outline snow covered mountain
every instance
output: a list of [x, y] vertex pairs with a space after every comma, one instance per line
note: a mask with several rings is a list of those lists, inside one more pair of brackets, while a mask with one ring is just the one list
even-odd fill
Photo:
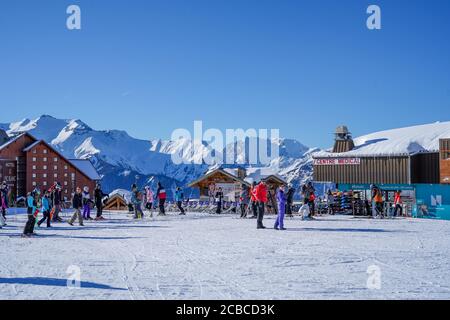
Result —
[[[103, 185], [106, 190], [121, 188], [127, 189], [139, 175], [139, 182], [153, 184], [161, 180], [169, 190], [177, 185], [185, 185], [194, 180], [208, 170], [209, 166], [205, 164], [197, 164], [209, 151], [206, 145], [201, 146], [200, 152], [191, 152], [194, 147], [192, 140], [180, 139], [176, 141], [160, 140], [145, 141], [131, 137], [124, 131], [115, 130], [99, 131], [95, 130], [79, 119], [57, 119], [48, 115], [44, 115], [34, 120], [26, 119], [16, 122], [0, 125], [10, 136], [27, 131], [37, 138], [45, 140], [68, 158], [90, 159], [103, 177]], [[319, 150], [309, 148], [294, 140], [286, 139], [270, 140], [273, 145], [279, 148], [279, 157], [275, 159], [267, 166], [257, 164], [256, 167], [269, 167], [296, 186], [312, 177], [312, 153]], [[182, 153], [182, 158], [191, 163], [177, 165], [172, 162], [172, 155]], [[236, 144], [237, 149], [242, 151], [245, 145], [242, 141]], [[224, 157], [229, 148], [222, 151]], [[242, 153], [238, 153], [238, 158], [242, 157]], [[250, 167], [244, 163], [244, 167]]]

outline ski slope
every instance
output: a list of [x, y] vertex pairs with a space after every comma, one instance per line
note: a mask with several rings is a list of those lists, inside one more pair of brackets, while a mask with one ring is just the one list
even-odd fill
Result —
[[[8, 226], [0, 231], [0, 299], [266, 299], [450, 299], [450, 221], [438, 221], [404, 219], [390, 220], [372, 220], [342, 216], [320, 217], [315, 221], [301, 221], [297, 218], [286, 220], [287, 231], [282, 232], [271, 229], [257, 230], [253, 219], [240, 220], [230, 215], [222, 216], [190, 213], [185, 217], [173, 215], [140, 221], [133, 221], [128, 214], [107, 212], [106, 216], [110, 220], [103, 222], [86, 222], [84, 227], [55, 224], [53, 229], [37, 229], [39, 236], [29, 239], [19, 237], [26, 219], [24, 214], [10, 216]], [[79, 266], [81, 274], [81, 289], [67, 288], [67, 268], [72, 265]], [[380, 269], [381, 289], [367, 289], [367, 268], [374, 265]], [[264, 220], [267, 227], [271, 227], [274, 221], [272, 216]]]

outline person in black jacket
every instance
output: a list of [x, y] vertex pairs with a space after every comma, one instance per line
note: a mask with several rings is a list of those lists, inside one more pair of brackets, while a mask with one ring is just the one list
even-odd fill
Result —
[[219, 187], [217, 192], [215, 196], [217, 204], [216, 214], [221, 214], [222, 208], [222, 204], [224, 195], [221, 187]]
[[53, 212], [53, 219], [52, 217], [53, 222], [63, 222], [63, 219], [58, 215], [61, 211], [62, 199], [62, 188], [60, 184], [56, 183], [52, 189], [51, 194], [51, 203]]
[[74, 194], [72, 202], [73, 208], [75, 211], [68, 223], [73, 226], [73, 224], [77, 217], [78, 217], [80, 227], [81, 226], [83, 226], [83, 219], [81, 214], [81, 210], [83, 206], [82, 196], [82, 192], [80, 187], [76, 187], [76, 193]]
[[292, 187], [290, 187], [287, 193], [286, 198], [287, 196], [286, 205], [286, 216], [288, 217], [292, 217], [293, 215], [292, 211], [293, 201], [294, 195], [296, 190]]
[[95, 220], [102, 220], [106, 219], [102, 216], [103, 204], [102, 198], [107, 197], [110, 195], [103, 193], [103, 192], [100, 184], [97, 184], [94, 193], [94, 197], [95, 205], [97, 209], [97, 212]]

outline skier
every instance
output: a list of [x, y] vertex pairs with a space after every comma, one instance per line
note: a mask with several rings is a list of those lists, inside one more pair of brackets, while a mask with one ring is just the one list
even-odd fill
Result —
[[50, 204], [49, 193], [50, 192], [46, 191], [43, 196], [41, 202], [42, 200], [42, 208], [43, 218], [36, 224], [40, 227], [42, 223], [46, 221], [47, 219], [47, 228], [50, 228], [51, 226], [50, 221], [51, 223], [50, 213], [50, 209], [51, 211]]
[[38, 190], [35, 189], [33, 192], [27, 194], [26, 200], [27, 204], [27, 211], [28, 219], [26, 223], [24, 228], [23, 237], [30, 237], [35, 234], [34, 232], [34, 228], [36, 221], [38, 203], [37, 199], [39, 196]]
[[257, 226], [257, 229], [265, 229], [263, 222], [265, 206], [268, 200], [268, 195], [267, 197], [268, 192], [267, 187], [264, 181], [260, 181], [260, 182], [256, 187], [255, 194], [256, 200], [258, 204]]
[[401, 191], [399, 190], [398, 189], [395, 193], [394, 200], [394, 216], [397, 216], [398, 211], [400, 211], [400, 214], [398, 215], [402, 216], [403, 215], [403, 211], [401, 195]]
[[134, 214], [135, 212], [134, 219], [144, 218], [144, 214], [142, 210], [142, 195], [139, 191], [135, 183], [134, 185], [133, 183], [132, 188], [131, 202], [134, 208]]
[[242, 186], [240, 197], [239, 199], [240, 201], [241, 218], [246, 218], [247, 214], [248, 205], [250, 200], [250, 192], [248, 187], [244, 184]]
[[1, 205], [1, 213], [5, 221], [6, 219], [6, 211], [8, 207], [8, 187], [6, 181], [3, 181], [2, 185], [0, 186], [1, 200], [0, 207]]
[[256, 181], [253, 181], [252, 186], [250, 189], [250, 196], [252, 212], [253, 214], [251, 218], [254, 219], [258, 218], [257, 217], [258, 211], [258, 203], [256, 197], [256, 188], [257, 186]]
[[215, 195], [217, 207], [216, 210], [216, 214], [221, 214], [222, 208], [222, 204], [224, 195], [221, 187], [219, 187], [218, 190]]
[[[4, 214], [0, 214], [0, 229], [4, 226], [6, 226], [6, 218], [2, 215]], [[0, 207], [3, 202], [3, 199], [2, 192], [0, 192]]]
[[276, 199], [277, 197], [278, 207], [278, 214], [274, 227], [274, 229], [279, 230], [286, 230], [284, 227], [284, 220], [287, 198], [285, 193], [282, 187], [280, 187], [277, 192]]
[[91, 201], [90, 196], [89, 189], [86, 185], [83, 189], [82, 195], [83, 209], [83, 219], [88, 220], [93, 220], [90, 216], [91, 205]]
[[76, 192], [73, 197], [72, 202], [73, 208], [75, 211], [68, 223], [73, 226], [74, 221], [78, 218], [80, 226], [84, 226], [83, 222], [83, 218], [81, 212], [83, 205], [82, 191], [80, 187], [76, 187]]
[[165, 204], [167, 197], [167, 195], [165, 190], [160, 181], [157, 185], [158, 186], [157, 191], [157, 196], [159, 204], [159, 211], [160, 211], [158, 215], [166, 216], [165, 215]]
[[94, 193], [94, 197], [95, 205], [97, 209], [96, 217], [95, 219], [96, 221], [106, 219], [102, 216], [103, 210], [103, 201], [102, 201], [104, 197], [109, 197], [109, 195], [104, 193], [103, 192], [100, 184], [97, 184]]
[[180, 215], [185, 215], [185, 211], [182, 206], [182, 202], [184, 199], [184, 194], [181, 188], [179, 187], [178, 186], [175, 192], [175, 199], [177, 206], [181, 212], [180, 211]]
[[330, 215], [334, 215], [334, 197], [331, 191], [332, 190], [328, 190], [327, 195], [326, 201], [327, 199], [328, 213]]
[[293, 200], [296, 189], [291, 186], [290, 185], [286, 196], [286, 216], [289, 217], [293, 217], [292, 209], [293, 205]]

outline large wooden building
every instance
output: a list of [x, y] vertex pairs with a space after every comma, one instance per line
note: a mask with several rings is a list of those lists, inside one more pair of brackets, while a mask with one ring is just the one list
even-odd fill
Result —
[[3, 138], [0, 145], [0, 181], [6, 181], [16, 197], [25, 196], [27, 192], [31, 191], [38, 185], [41, 189], [47, 189], [55, 182], [59, 182], [63, 189], [63, 197], [70, 199], [77, 186], [81, 187], [88, 186], [93, 192], [96, 182], [101, 178], [89, 160], [68, 159], [61, 154], [50, 145], [44, 141], [36, 138], [30, 134], [26, 132], [11, 138], [4, 138], [4, 134], [0, 134]]
[[[447, 177], [450, 183], [450, 168], [447, 154], [444, 149], [450, 145], [449, 140], [441, 140], [441, 150], [424, 150], [408, 152], [409, 145], [404, 152], [388, 152], [371, 152], [376, 149], [370, 145], [386, 142], [382, 139], [369, 141], [364, 145], [355, 145], [347, 128], [344, 126], [337, 129], [334, 148], [332, 152], [319, 152], [314, 157], [314, 180], [318, 182], [332, 182], [338, 184], [438, 184], [444, 181]], [[439, 170], [442, 165], [443, 171]]]

